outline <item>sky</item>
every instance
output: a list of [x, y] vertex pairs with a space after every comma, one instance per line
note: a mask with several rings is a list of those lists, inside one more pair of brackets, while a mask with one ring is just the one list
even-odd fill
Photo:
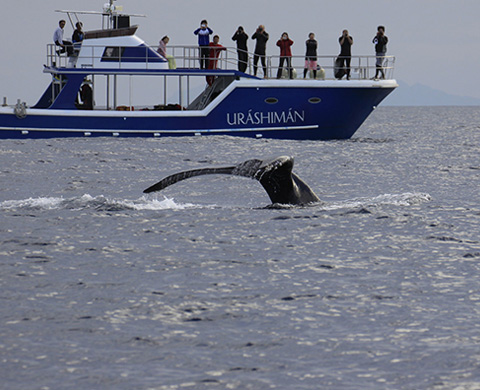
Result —
[[[374, 55], [372, 40], [378, 25], [384, 25], [389, 39], [388, 54], [396, 57], [394, 77], [408, 85], [421, 84], [454, 95], [480, 98], [480, 52], [479, 47], [480, 24], [478, 20], [480, 13], [480, 0], [348, 0], [336, 1], [314, 0], [177, 0], [173, 1], [155, 0], [119, 0], [114, 3], [123, 7], [125, 13], [146, 14], [147, 18], [132, 18], [133, 24], [139, 24], [138, 35], [149, 44], [156, 45], [162, 36], [169, 35], [171, 45], [195, 45], [196, 37], [192, 34], [203, 18], [207, 19], [215, 34], [219, 35], [224, 46], [235, 46], [231, 38], [238, 26], [242, 25], [250, 36], [259, 24], [264, 24], [270, 36], [266, 54], [278, 55], [276, 41], [285, 30], [294, 42], [292, 55], [303, 55], [308, 34], [314, 32], [319, 43], [318, 55], [335, 55], [339, 53], [338, 39], [343, 29], [348, 29], [354, 40], [352, 55]], [[0, 47], [4, 63], [0, 77], [0, 99], [7, 97], [9, 105], [20, 99], [32, 106], [44, 91], [51, 78], [42, 71], [46, 60], [46, 45], [52, 42], [53, 32], [64, 15], [53, 11], [59, 9], [101, 11], [106, 0], [0, 0], [3, 18], [0, 27]], [[100, 28], [101, 17], [86, 16], [83, 20], [85, 30]], [[70, 37], [74, 29], [67, 23], [64, 37]], [[253, 51], [255, 41], [249, 40], [249, 49]]]

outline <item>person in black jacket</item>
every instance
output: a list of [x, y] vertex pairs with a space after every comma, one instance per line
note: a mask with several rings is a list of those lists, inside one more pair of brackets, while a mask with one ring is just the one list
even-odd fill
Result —
[[350, 78], [351, 62], [351, 47], [353, 44], [353, 37], [349, 35], [348, 30], [344, 29], [340, 38], [339, 36], [339, 42], [341, 49], [338, 59], [338, 63], [344, 71], [347, 76], [347, 80], [351, 79]]
[[264, 77], [267, 77], [266, 54], [266, 44], [269, 38], [269, 34], [265, 31], [265, 27], [262, 25], [260, 25], [252, 36], [252, 39], [256, 39], [256, 45], [254, 55], [254, 74], [256, 77], [258, 66], [257, 68], [258, 61], [260, 58], [263, 66]]
[[374, 79], [378, 79], [379, 72], [381, 74], [381, 78], [385, 80], [385, 74], [383, 68], [383, 64], [385, 56], [387, 49], [388, 38], [385, 34], [385, 26], [378, 26], [377, 33], [372, 42], [375, 44], [376, 60], [376, 73]]
[[239, 26], [232, 38], [233, 41], [236, 41], [237, 45], [238, 61], [238, 70], [242, 72], [246, 71], [248, 64], [248, 54], [247, 41], [249, 37], [245, 32], [242, 26]]

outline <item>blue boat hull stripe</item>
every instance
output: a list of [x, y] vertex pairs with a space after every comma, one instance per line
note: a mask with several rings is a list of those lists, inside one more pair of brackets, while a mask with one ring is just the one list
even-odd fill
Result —
[[136, 133], [161, 133], [173, 134], [178, 133], [219, 133], [242, 132], [255, 132], [278, 131], [305, 130], [311, 130], [318, 129], [319, 125], [305, 126], [283, 126], [275, 127], [253, 128], [239, 128], [217, 129], [213, 129], [165, 130], [158, 129], [156, 130], [140, 130], [136, 129], [128, 130], [117, 130], [95, 129], [69, 129], [47, 128], [28, 128], [16, 127], [14, 128], [0, 127], [0, 130], [38, 132], [74, 132], [83, 133], [87, 132], [92, 133], [117, 133], [121, 134]]

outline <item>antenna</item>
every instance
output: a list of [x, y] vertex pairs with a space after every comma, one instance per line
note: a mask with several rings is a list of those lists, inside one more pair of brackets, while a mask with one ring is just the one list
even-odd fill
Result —
[[92, 11], [83, 11], [61, 10], [55, 10], [55, 12], [66, 13], [72, 25], [72, 28], [75, 28], [74, 20], [73, 22], [71, 15], [75, 15], [74, 16], [78, 22], [79, 20], [78, 15], [102, 15], [102, 29], [122, 28], [130, 26], [130, 17], [146, 17], [146, 15], [134, 14], [127, 14], [123, 13], [123, 6], [115, 6], [114, 3], [118, 0], [107, 0], [110, 2], [104, 3], [102, 12]]

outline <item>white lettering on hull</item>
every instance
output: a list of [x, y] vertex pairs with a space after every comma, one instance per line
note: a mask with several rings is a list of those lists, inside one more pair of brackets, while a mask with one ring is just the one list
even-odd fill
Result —
[[263, 112], [250, 110], [247, 112], [227, 113], [227, 123], [231, 126], [246, 125], [263, 125], [284, 124], [301, 123], [305, 122], [305, 112], [291, 109], [287, 111], [278, 112], [274, 111], [268, 112]]

